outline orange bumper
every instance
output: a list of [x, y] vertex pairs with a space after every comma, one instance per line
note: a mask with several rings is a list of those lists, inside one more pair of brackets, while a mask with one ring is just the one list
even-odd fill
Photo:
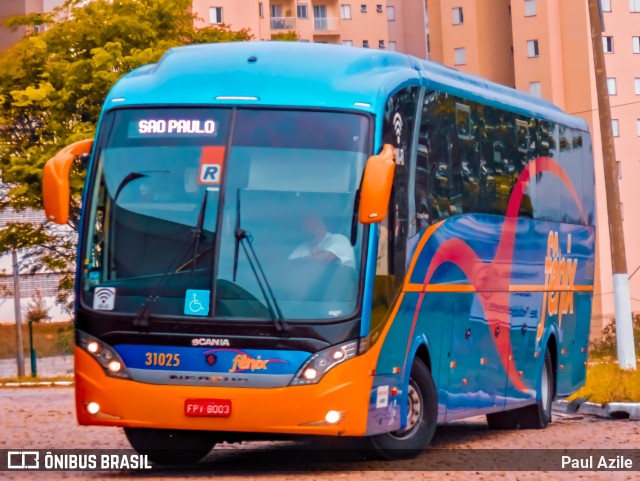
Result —
[[[76, 407], [78, 420], [81, 425], [98, 425], [216, 431], [359, 436], [365, 434], [373, 377], [369, 374], [375, 366], [376, 356], [373, 350], [347, 361], [331, 369], [318, 384], [277, 388], [242, 388], [158, 385], [107, 377], [99, 364], [87, 353], [76, 346], [75, 350], [76, 392]], [[188, 398], [199, 398], [230, 399], [232, 403], [232, 415], [228, 418], [190, 417], [184, 416], [184, 401]], [[332, 425], [313, 425], [323, 421], [329, 410], [344, 412], [342, 420]], [[86, 405], [91, 402], [99, 403], [100, 411], [94, 416], [87, 411]]]

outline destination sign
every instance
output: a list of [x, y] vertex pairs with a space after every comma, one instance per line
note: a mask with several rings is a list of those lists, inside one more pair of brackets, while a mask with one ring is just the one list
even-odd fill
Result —
[[139, 135], [181, 135], [212, 135], [217, 133], [217, 126], [214, 120], [169, 119], [142, 119], [134, 122], [135, 126], [134, 131]]

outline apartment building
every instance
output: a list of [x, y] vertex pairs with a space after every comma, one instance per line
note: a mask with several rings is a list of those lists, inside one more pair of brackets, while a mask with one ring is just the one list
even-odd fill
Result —
[[[65, 0], [0, 0], [0, 24], [5, 20], [13, 16], [31, 13], [37, 13], [50, 12], [55, 8], [63, 4]], [[25, 35], [26, 31], [25, 27], [19, 27], [13, 30], [0, 25], [0, 52], [4, 50], [20, 40]]]
[[199, 17], [198, 24], [203, 25], [225, 24], [234, 29], [248, 28], [256, 39], [269, 40], [283, 33], [295, 32], [300, 41], [341, 44], [376, 49], [397, 50], [414, 54], [423, 58], [427, 56], [426, 26], [426, 6], [423, 0], [241, 0], [193, 0], [193, 12]]

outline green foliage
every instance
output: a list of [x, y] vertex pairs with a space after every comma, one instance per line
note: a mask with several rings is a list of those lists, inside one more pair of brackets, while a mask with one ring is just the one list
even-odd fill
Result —
[[297, 41], [299, 38], [298, 34], [294, 31], [290, 31], [286, 32], [282, 32], [276, 33], [271, 35], [271, 40], [276, 41]]
[[[34, 14], [8, 19], [4, 24], [9, 27], [47, 25], [47, 30], [40, 34], [31, 33], [0, 56], [0, 210], [10, 207], [19, 210], [26, 208], [41, 209], [41, 183], [43, 166], [59, 149], [75, 141], [93, 136], [104, 99], [112, 85], [124, 74], [142, 65], [158, 61], [169, 48], [187, 44], [247, 40], [252, 38], [247, 30], [236, 31], [215, 27], [195, 28], [190, 0], [95, 0], [86, 4], [81, 0], [69, 0], [52, 14]], [[0, 232], [0, 252], [6, 251], [18, 244], [22, 247], [40, 245], [47, 251], [39, 266], [68, 271], [73, 259], [75, 237], [63, 232], [59, 235], [28, 224], [13, 225]], [[73, 211], [77, 211], [85, 174], [78, 163], [72, 171], [71, 180]]]
[[[601, 339], [593, 343], [590, 349], [589, 354], [590, 359], [616, 359], [617, 357], [615, 322], [612, 322], [603, 328], [603, 335]], [[633, 319], [633, 332], [635, 343], [636, 355], [640, 357], [640, 315], [636, 315]]]
[[32, 323], [38, 323], [44, 321], [48, 321], [52, 318], [49, 315], [48, 309], [45, 304], [39, 291], [36, 291], [33, 297], [29, 303], [25, 316], [27, 322]]
[[615, 362], [591, 364], [587, 367], [586, 385], [570, 397], [570, 401], [577, 398], [587, 397], [589, 402], [604, 404], [611, 402], [640, 402], [640, 370], [621, 370]]

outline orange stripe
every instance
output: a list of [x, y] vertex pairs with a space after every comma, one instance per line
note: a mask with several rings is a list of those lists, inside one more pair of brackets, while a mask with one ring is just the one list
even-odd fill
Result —
[[444, 221], [444, 220], [434, 224], [427, 228], [427, 229], [416, 247], [405, 278], [404, 290], [406, 290], [407, 286], [410, 285], [409, 280], [411, 279], [415, 265], [421, 253], [424, 246], [435, 231]]
[[[422, 284], [410, 283], [406, 283], [403, 289], [404, 292], [477, 292], [476, 288], [470, 284], [428, 284], [424, 290]], [[543, 285], [510, 285], [508, 292], [560, 292], [564, 291], [575, 292], [589, 292], [593, 291], [593, 286], [583, 285], [574, 286], [570, 288], [562, 287], [551, 289], [547, 286]]]

